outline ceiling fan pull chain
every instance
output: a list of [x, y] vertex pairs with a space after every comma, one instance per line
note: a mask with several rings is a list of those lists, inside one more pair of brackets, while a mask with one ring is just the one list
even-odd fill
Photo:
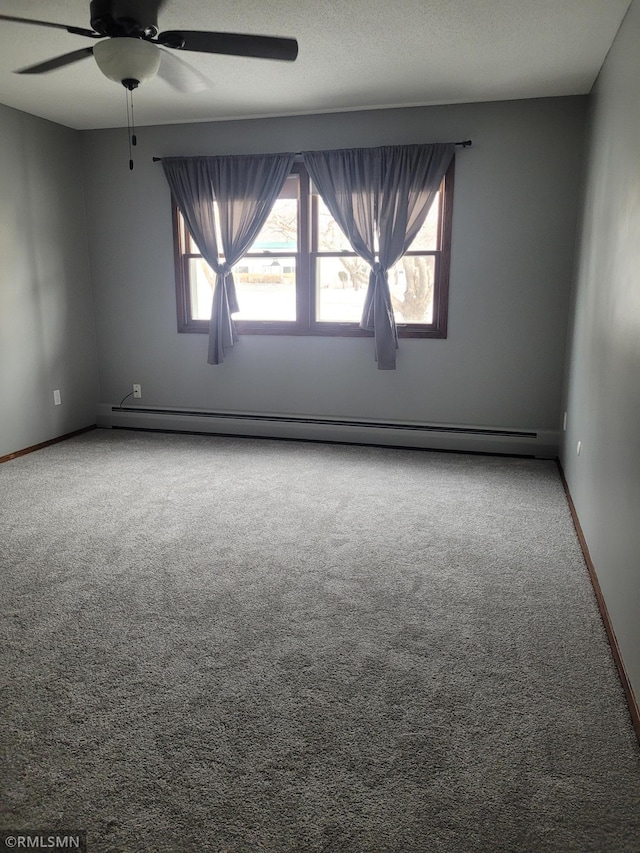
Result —
[[[132, 97], [132, 90], [125, 87], [127, 118], [128, 146], [129, 144], [129, 169], [133, 171], [134, 165], [132, 154], [132, 139], [133, 135], [132, 126], [132, 116], [133, 112]], [[130, 106], [130, 100], [131, 102], [131, 109]]]
[[130, 91], [131, 115], [131, 124], [132, 128], [131, 133], [131, 137], [132, 145], [135, 146], [137, 145], [137, 138], [135, 130], [134, 107], [133, 90]]

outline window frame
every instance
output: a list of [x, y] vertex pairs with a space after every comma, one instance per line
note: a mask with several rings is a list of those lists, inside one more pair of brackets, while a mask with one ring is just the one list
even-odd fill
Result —
[[[310, 177], [303, 164], [295, 162], [290, 173], [298, 175], [298, 243], [296, 252], [283, 252], [282, 257], [295, 257], [296, 273], [296, 320], [233, 320], [239, 335], [271, 335], [373, 337], [373, 332], [361, 329], [357, 323], [318, 321], [314, 315], [316, 258], [326, 256], [355, 256], [354, 252], [318, 252], [312, 232], [317, 196], [311, 193]], [[399, 338], [446, 338], [447, 336], [455, 164], [454, 157], [443, 179], [439, 196], [439, 226], [436, 250], [408, 250], [405, 256], [435, 256], [435, 267], [432, 323], [422, 323], [396, 322]], [[191, 315], [191, 292], [189, 274], [189, 260], [202, 257], [199, 253], [187, 251], [190, 238], [174, 199], [172, 198], [172, 215], [176, 295], [177, 329], [179, 333], [209, 334], [210, 320], [194, 319]], [[263, 253], [249, 254], [245, 257], [264, 257]]]

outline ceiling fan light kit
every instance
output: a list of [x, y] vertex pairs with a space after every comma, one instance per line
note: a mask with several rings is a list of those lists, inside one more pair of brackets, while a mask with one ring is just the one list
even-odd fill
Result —
[[123, 84], [127, 88], [131, 89], [154, 78], [159, 70], [161, 55], [159, 50], [153, 43], [137, 38], [120, 37], [97, 42], [93, 49], [93, 54], [100, 71], [109, 79]]

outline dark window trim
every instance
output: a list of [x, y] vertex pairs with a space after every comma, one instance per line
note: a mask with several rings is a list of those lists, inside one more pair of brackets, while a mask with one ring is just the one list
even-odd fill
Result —
[[[373, 337], [373, 332], [360, 329], [356, 323], [343, 323], [316, 321], [313, 315], [311, 266], [317, 254], [313, 250], [311, 228], [313, 198], [309, 191], [309, 175], [301, 164], [294, 164], [291, 172], [299, 175], [299, 219], [298, 252], [284, 254], [295, 258], [297, 274], [296, 305], [298, 318], [294, 321], [276, 321], [234, 320], [236, 328], [240, 335], [263, 335]], [[438, 246], [434, 251], [408, 251], [405, 255], [436, 255], [435, 274], [433, 320], [431, 324], [409, 323], [397, 323], [397, 329], [399, 338], [446, 338], [448, 322], [449, 278], [450, 273], [455, 163], [454, 157], [444, 179], [444, 189], [439, 198], [440, 203]], [[176, 290], [177, 328], [179, 333], [209, 334], [210, 321], [191, 319], [188, 268], [189, 258], [201, 256], [186, 253], [185, 227], [181, 224], [177, 206], [172, 199], [172, 213]], [[352, 254], [348, 252], [321, 252], [321, 256]]]

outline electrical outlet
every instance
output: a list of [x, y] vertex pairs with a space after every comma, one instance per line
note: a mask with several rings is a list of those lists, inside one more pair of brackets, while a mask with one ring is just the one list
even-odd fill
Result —
[[141, 385], [139, 384], [133, 384], [133, 397], [136, 398], [141, 398], [142, 396]]
[[57, 405], [61, 405], [61, 395], [60, 390], [54, 390], [53, 395], [54, 401], [54, 405], [59, 406]]

